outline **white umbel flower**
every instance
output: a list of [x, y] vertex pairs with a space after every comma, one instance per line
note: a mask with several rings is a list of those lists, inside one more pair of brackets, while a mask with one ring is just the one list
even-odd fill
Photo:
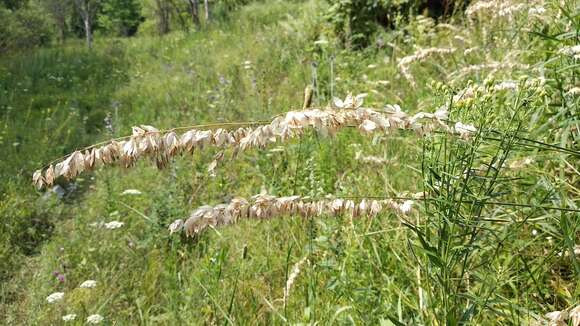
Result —
[[96, 287], [97, 283], [95, 280], [86, 280], [78, 287], [83, 288], [92, 288]]
[[104, 317], [98, 314], [94, 314], [87, 317], [86, 322], [90, 324], [98, 324], [104, 321]]
[[60, 301], [64, 298], [64, 293], [62, 292], [57, 292], [50, 294], [46, 299], [46, 301], [49, 303], [54, 303]]
[[67, 314], [62, 317], [62, 320], [66, 322], [67, 321], [72, 321], [76, 319], [77, 315], [75, 314]]
[[401, 213], [405, 214], [411, 211], [412, 207], [414, 203], [412, 200], [407, 200], [404, 202], [399, 207], [399, 211], [400, 209]]
[[112, 222], [105, 223], [104, 226], [107, 229], [117, 229], [122, 227], [123, 225], [124, 227], [124, 223], [119, 221], [110, 221]]
[[495, 91], [501, 91], [505, 90], [516, 91], [518, 88], [518, 84], [513, 81], [504, 81], [500, 83], [495, 85], [494, 88]]
[[562, 54], [570, 56], [576, 59], [580, 59], [580, 45], [576, 45], [574, 46], [561, 48], [559, 51], [560, 54]]
[[142, 192], [136, 189], [128, 189], [124, 191], [120, 194], [123, 195], [141, 195], [142, 193]]

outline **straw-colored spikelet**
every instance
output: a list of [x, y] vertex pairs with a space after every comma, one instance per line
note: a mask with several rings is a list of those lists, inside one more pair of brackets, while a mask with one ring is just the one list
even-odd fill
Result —
[[[495, 0], [490, 1], [479, 1], [474, 3], [468, 7], [465, 13], [468, 18], [473, 19], [478, 15], [485, 13], [489, 14], [493, 17], [501, 17], [512, 18], [516, 14], [530, 8], [530, 4], [526, 3], [514, 3], [509, 1], [501, 0], [502, 1]], [[545, 9], [542, 7], [532, 7], [534, 9], [531, 14], [534, 14], [538, 12], [545, 12]], [[530, 14], [529, 10], [528, 9], [528, 14]]]
[[[162, 132], [151, 126], [144, 125], [133, 128], [133, 135], [122, 140], [114, 140], [105, 145], [88, 149], [82, 152], [77, 150], [60, 162], [45, 169], [34, 172], [33, 182], [39, 189], [53, 184], [56, 178], [62, 177], [68, 180], [73, 179], [83, 172], [92, 170], [101, 165], [119, 164], [129, 168], [142, 158], [148, 158], [156, 162], [158, 168], [164, 168], [168, 163], [170, 158], [183, 153], [191, 153], [209, 146], [220, 149], [231, 148], [235, 153], [252, 148], [262, 148], [273, 143], [303, 136], [307, 130], [315, 130], [322, 134], [333, 135], [342, 129], [349, 127], [357, 127], [361, 132], [366, 134], [379, 132], [384, 133], [400, 129], [408, 129], [424, 134], [437, 129], [453, 134], [464, 135], [445, 123], [447, 112], [440, 110], [434, 113], [421, 112], [411, 116], [400, 110], [399, 106], [388, 106], [386, 111], [362, 107], [363, 94], [354, 97], [350, 96], [344, 101], [334, 103], [342, 108], [317, 108], [298, 111], [290, 111], [283, 115], [277, 117], [267, 124], [255, 127], [241, 127], [230, 130], [222, 128], [201, 130], [191, 129], [180, 135], [173, 130]], [[215, 164], [210, 165], [210, 170], [214, 169], [217, 162], [223, 158], [223, 152], [214, 159]]]
[[290, 215], [305, 217], [332, 216], [345, 215], [353, 218], [366, 216], [373, 217], [382, 212], [389, 210], [398, 214], [406, 214], [410, 212], [414, 202], [410, 200], [399, 202], [391, 199], [377, 200], [362, 199], [359, 203], [348, 199], [326, 199], [312, 201], [299, 196], [280, 197], [264, 194], [258, 194], [247, 200], [243, 198], [235, 198], [227, 204], [221, 204], [214, 206], [205, 205], [194, 210], [188, 219], [184, 222], [180, 219], [173, 222], [169, 227], [170, 234], [183, 230], [187, 236], [195, 236], [208, 227], [214, 227], [236, 223], [239, 219], [272, 219]]
[[415, 62], [420, 62], [429, 57], [433, 55], [440, 54], [438, 55], [455, 53], [456, 49], [454, 48], [428, 48], [424, 49], [420, 49], [413, 54], [402, 58], [398, 60], [398, 66], [401, 73], [411, 84], [414, 88], [416, 85], [414, 78], [409, 69], [411, 64]]
[[289, 297], [290, 291], [295, 281], [299, 275], [300, 274], [302, 265], [307, 261], [307, 256], [305, 256], [293, 266], [292, 270], [288, 277], [284, 290], [284, 302], [286, 303]]

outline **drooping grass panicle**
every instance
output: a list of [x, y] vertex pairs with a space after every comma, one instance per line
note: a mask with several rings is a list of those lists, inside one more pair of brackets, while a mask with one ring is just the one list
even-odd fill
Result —
[[410, 65], [415, 62], [420, 62], [431, 56], [435, 55], [450, 54], [456, 52], [457, 48], [426, 48], [424, 49], [420, 49], [411, 55], [402, 58], [398, 60], [398, 66], [401, 73], [409, 82], [414, 87], [416, 87], [416, 83], [414, 78], [410, 71]]
[[229, 203], [212, 206], [204, 205], [194, 210], [187, 220], [178, 219], [169, 226], [170, 233], [178, 232], [183, 230], [187, 236], [195, 236], [208, 227], [216, 227], [222, 225], [233, 224], [242, 219], [272, 219], [292, 215], [304, 217], [333, 216], [345, 215], [353, 218], [367, 216], [372, 217], [384, 211], [389, 211], [399, 214], [408, 214], [412, 209], [414, 200], [374, 199], [363, 199], [359, 201], [338, 198], [317, 200], [310, 200], [306, 197], [296, 196], [280, 197], [264, 194], [257, 194], [249, 200], [242, 198], [234, 198]]
[[353, 97], [349, 95], [346, 100], [335, 104], [335, 107], [318, 108], [296, 111], [290, 111], [283, 115], [274, 118], [271, 122], [257, 126], [244, 126], [233, 129], [220, 128], [212, 129], [203, 129], [191, 128], [179, 136], [174, 129], [165, 132], [148, 125], [134, 126], [132, 135], [125, 139], [113, 140], [101, 146], [76, 151], [58, 163], [49, 165], [46, 169], [33, 172], [33, 183], [40, 189], [46, 186], [51, 186], [57, 178], [62, 177], [68, 180], [74, 179], [83, 172], [92, 170], [101, 165], [120, 165], [131, 168], [140, 158], [148, 158], [156, 162], [159, 168], [165, 167], [171, 158], [180, 154], [193, 152], [207, 147], [230, 148], [237, 152], [252, 148], [261, 148], [276, 142], [301, 137], [308, 130], [312, 129], [324, 134], [333, 135], [341, 129], [348, 127], [356, 127], [363, 133], [387, 132], [400, 129], [413, 130], [421, 134], [437, 130], [460, 135], [464, 138], [473, 128], [457, 128], [457, 126], [448, 126], [445, 122], [448, 116], [447, 109], [440, 109], [433, 113], [420, 112], [411, 116], [404, 112], [396, 105], [390, 105], [383, 109], [362, 108], [362, 96]]

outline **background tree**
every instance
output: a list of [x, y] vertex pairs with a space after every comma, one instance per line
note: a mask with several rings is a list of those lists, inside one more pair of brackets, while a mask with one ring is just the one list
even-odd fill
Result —
[[58, 35], [58, 39], [62, 44], [65, 41], [67, 32], [67, 20], [71, 15], [73, 11], [72, 8], [72, 2], [69, 0], [42, 0], [42, 5], [50, 15], [54, 21], [57, 31]]
[[98, 23], [99, 27], [111, 34], [125, 37], [134, 35], [137, 31], [138, 27], [143, 20], [141, 13], [141, 4], [136, 0], [102, 0], [101, 9], [98, 15]]
[[83, 21], [83, 25], [85, 33], [86, 42], [88, 49], [92, 48], [93, 29], [93, 25], [100, 1], [98, 0], [77, 0], [75, 1], [77, 9]]
[[192, 22], [195, 26], [199, 26], [200, 25], [199, 12], [199, 0], [187, 0], [189, 5], [192, 21]]
[[210, 14], [209, 7], [209, 2], [208, 0], [204, 0], [205, 17], [206, 21], [209, 21]]
[[155, 0], [156, 8], [157, 24], [158, 34], [163, 35], [169, 33], [170, 29], [170, 8], [169, 4], [167, 0]]

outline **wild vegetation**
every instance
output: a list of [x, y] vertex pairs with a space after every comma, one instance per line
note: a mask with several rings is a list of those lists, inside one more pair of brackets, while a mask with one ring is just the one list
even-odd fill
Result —
[[[574, 0], [440, 2], [434, 1], [209, 1], [207, 17], [198, 1], [86, 1], [68, 8], [64, 29], [26, 30], [38, 43], [23, 42], [22, 17], [47, 18], [31, 13], [45, 2], [3, 2], [0, 17], [9, 17], [10, 23], [0, 27], [0, 155], [0, 314], [7, 325], [108, 324], [212, 324], [557, 325], [580, 325], [580, 82], [580, 5]], [[95, 3], [90, 48], [79, 5]]]

